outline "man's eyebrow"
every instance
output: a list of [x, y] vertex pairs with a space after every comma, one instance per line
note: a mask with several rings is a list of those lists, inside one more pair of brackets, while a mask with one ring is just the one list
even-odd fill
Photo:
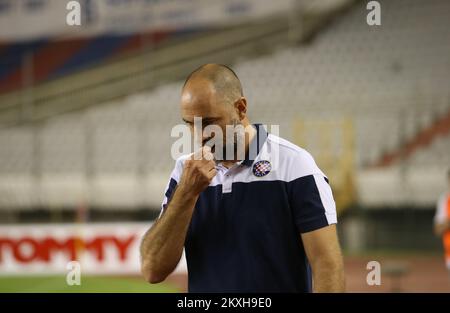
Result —
[[216, 117], [206, 117], [208, 118], [204, 118], [203, 117], [202, 122], [208, 123], [211, 123], [218, 120], [220, 118]]
[[[202, 118], [202, 123], [211, 123], [218, 120], [220, 118], [218, 117], [205, 117], [207, 118]], [[193, 121], [189, 121], [184, 118], [181, 119], [186, 123], [191, 124], [195, 123]]]

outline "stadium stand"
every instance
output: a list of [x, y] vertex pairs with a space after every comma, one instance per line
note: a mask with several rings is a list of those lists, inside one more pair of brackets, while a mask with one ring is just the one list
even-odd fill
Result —
[[196, 29], [179, 31], [169, 30], [150, 33], [123, 35], [103, 35], [91, 38], [71, 39], [41, 39], [31, 42], [4, 44], [0, 50], [0, 93], [10, 92], [23, 86], [25, 76], [23, 67], [24, 59], [31, 55], [32, 71], [30, 79], [33, 85], [75, 73], [84, 69], [94, 67], [106, 62], [112, 61], [143, 49], [153, 48], [166, 41], [181, 38], [187, 34], [197, 33], [201, 31]]
[[[244, 91], [249, 100], [251, 120], [271, 125], [280, 124], [280, 136], [296, 142], [295, 120], [335, 121], [345, 119], [352, 120], [358, 201], [369, 206], [386, 203], [398, 205], [415, 200], [422, 204], [432, 205], [441, 185], [441, 176], [450, 163], [448, 154], [450, 143], [448, 133], [437, 136], [429, 144], [420, 147], [406, 161], [382, 167], [372, 167], [386, 154], [399, 148], [423, 130], [427, 129], [448, 113], [450, 106], [448, 83], [450, 79], [450, 31], [446, 22], [449, 15], [450, 2], [429, 0], [430, 6], [419, 0], [387, 1], [381, 27], [390, 30], [384, 33], [368, 26], [361, 18], [366, 12], [365, 5], [355, 5], [351, 11], [332, 23], [316, 38], [309, 43], [278, 49], [275, 53], [240, 60], [233, 65], [244, 86]], [[0, 131], [0, 194], [0, 206], [4, 208], [27, 208], [35, 206], [56, 206], [75, 208], [82, 200], [100, 208], [134, 208], [143, 206], [157, 209], [174, 162], [170, 157], [170, 147], [174, 139], [170, 137], [171, 127], [180, 122], [178, 106], [181, 81], [163, 84], [152, 90], [136, 93], [107, 103], [24, 126], [16, 126]], [[41, 76], [54, 77], [67, 74], [85, 62], [93, 62], [106, 56], [79, 51], [60, 67]], [[100, 39], [83, 46], [95, 49], [96, 45], [119, 45], [114, 42], [105, 42]], [[411, 193], [425, 183], [429, 187], [422, 192]], [[305, 146], [314, 155], [319, 153], [314, 146]], [[15, 70], [9, 70], [0, 76], [6, 77]], [[430, 163], [435, 170], [429, 171]]]

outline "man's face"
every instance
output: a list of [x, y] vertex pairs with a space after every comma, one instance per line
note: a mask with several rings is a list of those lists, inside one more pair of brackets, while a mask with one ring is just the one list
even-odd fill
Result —
[[[216, 92], [212, 84], [204, 80], [197, 80], [188, 83], [183, 90], [181, 100], [181, 112], [182, 118], [190, 127], [195, 140], [203, 147], [211, 138], [217, 135], [215, 133], [205, 134], [204, 129], [210, 125], [216, 125], [222, 130], [223, 138], [221, 141], [223, 146], [223, 157], [225, 160], [225, 147], [235, 148], [235, 139], [234, 137], [227, 146], [226, 125], [233, 125], [235, 126], [240, 124], [238, 113], [233, 103], [222, 103], [225, 101], [217, 96]], [[198, 128], [196, 134], [194, 134], [194, 118], [201, 118], [202, 128]], [[212, 152], [216, 154], [215, 148], [213, 145]]]

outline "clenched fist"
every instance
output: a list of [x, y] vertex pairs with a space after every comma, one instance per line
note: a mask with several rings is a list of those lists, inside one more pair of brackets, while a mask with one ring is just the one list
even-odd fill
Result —
[[179, 186], [184, 189], [184, 191], [194, 196], [198, 196], [203, 190], [207, 188], [212, 180], [216, 174], [215, 163], [213, 159], [213, 155], [211, 152], [211, 147], [205, 146], [193, 154], [190, 159], [186, 160], [184, 164], [183, 174], [182, 175]]

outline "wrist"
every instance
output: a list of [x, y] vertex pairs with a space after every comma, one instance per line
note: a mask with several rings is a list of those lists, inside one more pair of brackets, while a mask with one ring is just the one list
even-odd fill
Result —
[[177, 193], [185, 200], [194, 200], [196, 201], [199, 195], [199, 193], [195, 192], [192, 187], [188, 186], [183, 182], [180, 182], [180, 183], [177, 188]]

